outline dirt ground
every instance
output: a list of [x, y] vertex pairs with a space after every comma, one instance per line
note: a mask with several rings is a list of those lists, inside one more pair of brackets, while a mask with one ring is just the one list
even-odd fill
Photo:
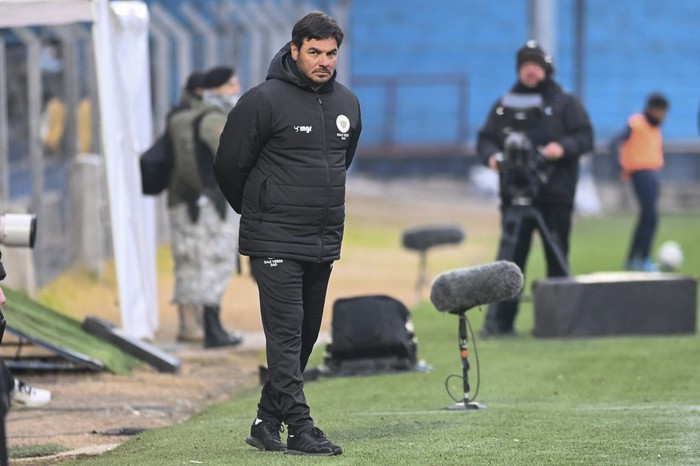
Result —
[[[197, 345], [179, 345], [174, 342], [177, 322], [174, 306], [169, 302], [173, 281], [169, 266], [159, 274], [160, 325], [155, 344], [183, 361], [179, 374], [161, 374], [145, 365], [127, 377], [106, 373], [38, 373], [22, 375], [23, 380], [53, 392], [53, 401], [42, 409], [13, 408], [7, 419], [8, 447], [59, 444], [71, 450], [69, 455], [96, 454], [129, 439], [124, 435], [114, 435], [129, 429], [151, 429], [183, 421], [211, 403], [228, 398], [243, 388], [257, 385], [258, 368], [264, 344], [258, 312], [257, 292], [244, 261], [243, 274], [234, 277], [224, 298], [221, 315], [227, 327], [245, 332], [246, 340], [242, 348], [206, 350]], [[343, 259], [335, 266], [328, 296], [324, 326], [328, 328], [332, 304], [337, 298], [357, 295], [388, 294], [401, 300], [410, 307], [416, 302], [415, 285], [418, 267], [418, 255], [401, 247], [401, 233], [406, 228], [422, 224], [453, 223], [461, 225], [467, 233], [467, 240], [460, 245], [439, 248], [429, 254], [429, 280], [442, 271], [490, 260], [494, 254], [489, 239], [497, 230], [498, 216], [495, 202], [470, 198], [467, 185], [443, 180], [379, 182], [353, 178], [349, 184], [347, 232], [379, 231], [391, 240], [386, 244], [374, 244], [371, 237], [343, 250]], [[74, 297], [71, 313], [80, 320], [87, 315], [97, 315], [113, 322], [120, 322], [115, 287], [102, 287], [99, 292], [85, 290]], [[14, 460], [12, 464], [55, 464], [59, 458]], [[101, 301], [112, 303], [96, 312], [88, 297], [92, 293], [99, 294]], [[327, 336], [318, 343], [325, 344]], [[427, 296], [427, 285], [422, 296]]]

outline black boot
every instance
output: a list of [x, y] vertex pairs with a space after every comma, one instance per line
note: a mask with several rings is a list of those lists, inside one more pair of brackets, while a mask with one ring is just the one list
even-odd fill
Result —
[[238, 335], [230, 334], [224, 329], [220, 321], [220, 306], [204, 306], [204, 347], [208, 348], [239, 345], [243, 341], [242, 336]]

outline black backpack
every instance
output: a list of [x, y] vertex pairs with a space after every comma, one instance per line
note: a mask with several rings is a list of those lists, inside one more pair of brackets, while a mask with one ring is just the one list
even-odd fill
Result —
[[389, 296], [379, 295], [339, 299], [334, 303], [332, 319], [331, 342], [327, 347], [326, 365], [331, 373], [368, 373], [385, 371], [410, 370], [417, 364], [417, 345], [410, 312], [403, 303]]
[[167, 188], [174, 163], [174, 157], [172, 145], [169, 133], [167, 130], [144, 152], [140, 155], [140, 165], [142, 192], [145, 195], [159, 195]]

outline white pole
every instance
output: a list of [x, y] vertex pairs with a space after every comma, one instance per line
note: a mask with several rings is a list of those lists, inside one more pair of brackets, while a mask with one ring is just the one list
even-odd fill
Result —
[[556, 5], [556, 0], [531, 0], [531, 12], [530, 35], [532, 39], [536, 40], [543, 49], [552, 57], [556, 57], [557, 51]]

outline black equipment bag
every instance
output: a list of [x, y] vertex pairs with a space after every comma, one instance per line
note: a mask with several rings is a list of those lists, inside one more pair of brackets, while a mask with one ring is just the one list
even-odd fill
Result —
[[143, 195], [157, 195], [163, 192], [167, 188], [174, 162], [174, 157], [172, 151], [172, 144], [167, 130], [140, 157], [140, 165], [142, 188]]
[[410, 312], [402, 302], [388, 296], [379, 295], [377, 296], [364, 296], [337, 300], [333, 306], [331, 344], [327, 346], [328, 357], [326, 363], [339, 363], [345, 360], [374, 359], [393, 359], [406, 369], [412, 368], [416, 362], [417, 347]]

